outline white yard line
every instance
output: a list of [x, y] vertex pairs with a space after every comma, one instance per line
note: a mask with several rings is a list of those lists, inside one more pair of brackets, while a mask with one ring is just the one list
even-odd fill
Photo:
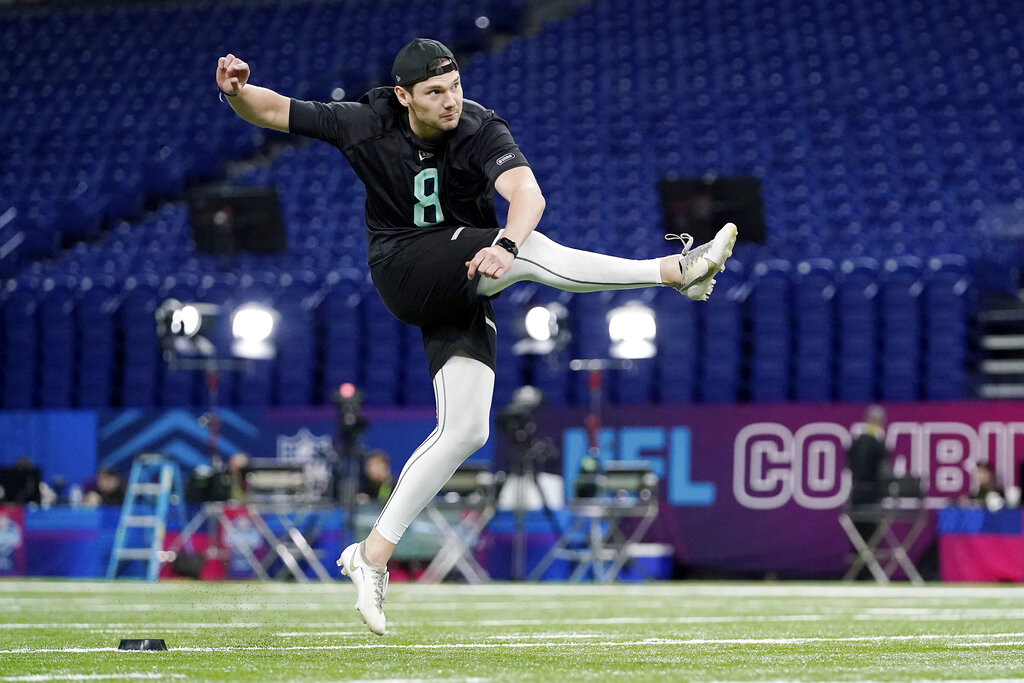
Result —
[[53, 622], [49, 623], [20, 623], [0, 624], [0, 630], [48, 629], [52, 628], [89, 630], [98, 629], [130, 629], [163, 630], [174, 629], [179, 630], [217, 628], [233, 629], [238, 628], [264, 628], [268, 625], [264, 622], [196, 623], [159, 624], [119, 623], [62, 623]]
[[[670, 617], [645, 616], [592, 618], [483, 620], [435, 621], [404, 620], [404, 624], [428, 623], [440, 627], [486, 626], [490, 627], [562, 625], [673, 624], [691, 624], [770, 622], [807, 622], [828, 621], [836, 618], [835, 612], [826, 614], [754, 615], [701, 615]], [[193, 629], [222, 629], [267, 628], [267, 622], [172, 622], [142, 624], [126, 622], [61, 623], [57, 622], [30, 622], [26, 623], [0, 623], [0, 630], [70, 629], [104, 633], [121, 630], [174, 631], [187, 631]], [[883, 609], [870, 609], [863, 613], [844, 616], [852, 621], [939, 621], [1024, 619], [1024, 610], [988, 609], [973, 608], [961, 610], [937, 609], [915, 609], [905, 610]], [[363, 631], [341, 630], [349, 626], [348, 621], [317, 624], [307, 624], [305, 629], [277, 633], [277, 637], [299, 637], [355, 634]]]
[[[641, 640], [619, 641], [611, 640], [579, 643], [585, 646], [606, 647], [735, 645], [800, 645], [814, 643], [860, 643], [873, 642], [950, 641], [950, 647], [959, 647], [961, 642], [969, 644], [973, 641], [993, 646], [1003, 643], [1005, 639], [1016, 639], [1009, 644], [1017, 644], [1024, 636], [1023, 632], [989, 634], [928, 634], [850, 637], [739, 638], [715, 638], [680, 639], [650, 638]], [[171, 648], [170, 652], [200, 652], [221, 653], [246, 652], [326, 651], [372, 649], [415, 650], [525, 648], [563, 647], [566, 642], [479, 642], [472, 643], [405, 644], [369, 643], [338, 645], [184, 647]], [[94, 648], [20, 648], [0, 650], [0, 654], [30, 654], [119, 652], [115, 647], [98, 647]], [[135, 652], [144, 652], [144, 656], [159, 656], [159, 652], [133, 651], [126, 656], [137, 656]]]
[[[410, 604], [434, 602], [441, 596], [506, 595], [518, 599], [535, 596], [574, 601], [581, 597], [614, 595], [626, 597], [643, 596], [659, 600], [677, 597], [745, 597], [914, 598], [1011, 598], [1024, 599], [1024, 589], [1012, 586], [950, 586], [935, 584], [917, 587], [907, 584], [885, 586], [835, 583], [807, 584], [723, 584], [688, 582], [659, 582], [646, 584], [616, 584], [612, 586], [581, 584], [550, 583], [546, 584], [494, 583], [475, 585], [426, 585], [411, 583], [395, 583], [390, 587], [397, 592], [407, 593]], [[182, 586], [181, 582], [151, 583], [139, 581], [74, 581], [64, 582], [14, 579], [0, 581], [0, 594], [38, 593], [155, 594], [178, 591]], [[335, 595], [352, 590], [347, 580], [329, 584], [220, 583], [228, 591], [238, 588], [252, 593], [254, 599], [275, 594], [291, 598]], [[196, 584], [199, 599], [210, 597], [209, 584]]]
[[0, 681], [25, 682], [72, 681], [129, 680], [162, 680], [168, 678], [183, 679], [187, 676], [182, 674], [139, 673], [120, 673], [116, 674], [61, 674], [57, 675], [45, 674], [36, 674], [0, 677]]

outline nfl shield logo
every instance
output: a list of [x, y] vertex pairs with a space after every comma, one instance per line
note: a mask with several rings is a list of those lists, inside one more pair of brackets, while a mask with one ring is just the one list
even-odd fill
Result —
[[332, 450], [332, 437], [328, 435], [315, 435], [307, 428], [303, 427], [293, 436], [278, 435], [277, 440], [277, 460], [285, 462], [304, 463], [309, 462], [320, 456]]

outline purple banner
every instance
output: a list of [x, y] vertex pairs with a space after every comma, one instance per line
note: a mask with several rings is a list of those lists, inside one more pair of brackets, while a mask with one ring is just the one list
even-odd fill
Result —
[[[651, 461], [661, 478], [664, 509], [646, 541], [673, 544], [679, 564], [702, 570], [830, 578], [844, 573], [852, 549], [836, 518], [849, 493], [850, 482], [844, 468], [846, 446], [861, 429], [864, 404], [621, 407], [605, 409], [600, 439], [602, 458]], [[927, 485], [926, 505], [936, 509], [969, 492], [973, 467], [979, 460], [992, 464], [1002, 486], [1019, 485], [1020, 460], [1024, 457], [1024, 404], [1007, 402], [889, 404], [886, 440], [892, 452], [896, 474], [917, 474]], [[583, 410], [544, 410], [540, 416], [540, 432], [561, 442], [567, 496], [587, 448]], [[922, 538], [922, 545], [934, 539], [933, 531]]]

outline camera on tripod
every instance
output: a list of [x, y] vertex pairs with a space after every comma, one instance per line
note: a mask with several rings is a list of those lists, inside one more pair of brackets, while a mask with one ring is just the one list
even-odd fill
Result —
[[527, 385], [518, 388], [513, 394], [511, 402], [498, 412], [496, 419], [496, 423], [498, 427], [513, 443], [521, 445], [531, 441], [536, 430], [534, 414], [543, 401], [543, 394], [534, 387]]

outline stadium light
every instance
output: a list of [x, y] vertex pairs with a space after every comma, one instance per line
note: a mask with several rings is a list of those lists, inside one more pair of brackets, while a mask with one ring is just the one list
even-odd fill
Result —
[[530, 309], [526, 314], [524, 318], [525, 331], [530, 338], [536, 341], [548, 341], [558, 332], [558, 324], [556, 316], [546, 307], [537, 306]]
[[279, 314], [272, 309], [258, 304], [246, 304], [236, 310], [232, 316], [232, 353], [237, 357], [255, 359], [270, 359], [276, 354], [276, 348], [270, 341], [274, 331]]
[[158, 336], [163, 354], [168, 357], [180, 356], [209, 358], [215, 355], [215, 346], [209, 337], [215, 330], [219, 307], [211, 304], [195, 303], [183, 303], [176, 299], [167, 299], [155, 312]]
[[181, 359], [201, 359], [205, 362], [216, 360], [220, 355], [243, 359], [270, 359], [277, 353], [272, 339], [280, 316], [274, 309], [256, 304], [243, 304], [228, 317], [226, 307], [209, 303], [184, 303], [176, 299], [167, 299], [156, 311], [157, 332], [163, 354], [168, 360]]
[[571, 334], [567, 328], [568, 310], [560, 303], [554, 302], [543, 306], [535, 306], [529, 309], [518, 323], [520, 339], [513, 347], [513, 352], [519, 355], [547, 355], [562, 349], [571, 340]]
[[609, 334], [611, 341], [610, 355], [614, 358], [623, 359], [644, 359], [653, 357], [656, 353], [655, 341], [657, 329], [654, 311], [638, 301], [630, 301], [624, 305], [611, 310], [607, 315]]
[[193, 305], [184, 305], [172, 314], [172, 331], [181, 333], [188, 337], [193, 337], [199, 331], [202, 320], [202, 316], [197, 307]]

